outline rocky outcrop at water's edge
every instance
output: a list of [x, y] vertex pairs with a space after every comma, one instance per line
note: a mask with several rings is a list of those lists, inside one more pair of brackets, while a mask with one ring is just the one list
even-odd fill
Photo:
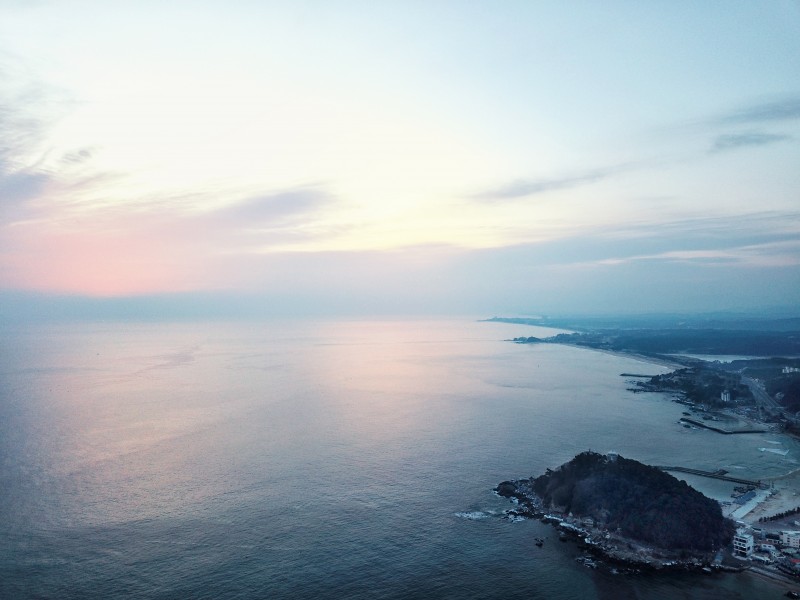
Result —
[[[654, 571], [741, 571], [740, 567], [724, 566], [721, 561], [722, 548], [728, 545], [734, 525], [719, 514], [717, 503], [656, 468], [615, 455], [603, 455], [589, 452], [580, 454], [571, 461], [538, 477], [501, 482], [494, 490], [500, 496], [514, 500], [516, 506], [507, 513], [514, 517], [536, 518], [556, 526], [562, 539], [570, 539], [611, 568], [625, 572]], [[681, 537], [680, 531], [684, 528], [694, 533], [691, 538]], [[708, 524], [707, 531], [702, 531], [694, 520]], [[597, 561], [589, 561], [584, 564], [597, 567]], [[622, 500], [616, 495], [620, 491], [626, 498]]]

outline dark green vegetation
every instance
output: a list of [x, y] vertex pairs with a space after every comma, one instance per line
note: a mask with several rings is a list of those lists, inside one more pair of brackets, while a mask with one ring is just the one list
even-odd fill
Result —
[[545, 506], [584, 517], [592, 517], [597, 524], [613, 531], [618, 530], [624, 536], [666, 549], [706, 552], [713, 551], [730, 543], [735, 530], [734, 524], [723, 516], [719, 505], [685, 483], [655, 467], [621, 457], [612, 457], [585, 451], [555, 470], [550, 470], [533, 480], [532, 487]]
[[645, 329], [643, 330], [601, 330], [583, 333], [561, 334], [544, 339], [532, 338], [515, 338], [515, 341], [523, 343], [544, 342], [566, 344], [619, 352], [630, 352], [656, 356], [676, 354], [734, 355], [761, 356], [800, 356], [800, 332], [715, 330], [707, 329], [694, 330], [674, 329]]
[[774, 515], [768, 516], [763, 516], [758, 519], [758, 522], [762, 523], [774, 521], [786, 518], [787, 517], [796, 515], [800, 513], [800, 506], [799, 506], [792, 509], [785, 511], [780, 512]]
[[[672, 372], [651, 377], [648, 381], [637, 381], [632, 391], [665, 391], [679, 393], [685, 401], [711, 408], [759, 407], [763, 419], [785, 424], [792, 431], [800, 431], [800, 421], [797, 416], [800, 411], [800, 369], [800, 359], [769, 358], [771, 359], [738, 360], [727, 363], [696, 361], [689, 367], [678, 369]], [[758, 400], [745, 382], [762, 388]], [[729, 399], [725, 402], [721, 396], [723, 391], [729, 392]]]
[[[654, 376], [646, 382], [636, 382], [637, 389], [645, 391], [666, 391], [680, 393], [685, 401], [716, 408], [727, 407], [737, 404], [753, 404], [753, 398], [749, 388], [741, 382], [741, 374], [724, 370], [715, 365], [709, 365], [705, 363], [699, 363], [695, 366], [679, 369], [669, 373]], [[722, 400], [722, 393], [727, 390], [730, 395], [729, 403]]]
[[757, 315], [729, 313], [705, 314], [652, 314], [617, 316], [514, 317], [492, 317], [488, 321], [566, 329], [571, 331], [586, 332], [605, 330], [644, 330], [719, 331], [796, 332], [800, 331], [800, 320], [795, 309], [786, 309]]
[[773, 379], [767, 380], [767, 392], [774, 397], [791, 413], [800, 413], [800, 373], [793, 373], [787, 375], [779, 376]]
[[763, 381], [766, 392], [785, 408], [790, 413], [800, 412], [800, 372], [792, 369], [800, 369], [800, 359], [785, 360], [787, 359], [770, 358], [766, 359], [743, 361], [735, 361], [719, 366], [727, 371], [739, 373], [743, 376]]
[[521, 318], [493, 317], [487, 321], [565, 329], [578, 333], [559, 335], [541, 340], [534, 338], [517, 338], [517, 341], [543, 341], [577, 345], [600, 349], [658, 355], [665, 354], [717, 354], [755, 356], [800, 356], [800, 317], [786, 311], [769, 316], [764, 316], [728, 313], [697, 315], [641, 315], [621, 317], [541, 317]]

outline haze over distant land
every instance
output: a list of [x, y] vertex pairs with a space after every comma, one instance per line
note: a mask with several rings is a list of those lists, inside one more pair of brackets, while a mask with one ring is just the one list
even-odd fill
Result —
[[60, 2], [43, 0], [0, 4], [0, 300], [3, 319], [372, 314], [628, 314], [654, 312], [759, 311], [800, 306], [800, 8], [797, 2], [585, 5], [528, 2], [274, 3], [203, 1]]

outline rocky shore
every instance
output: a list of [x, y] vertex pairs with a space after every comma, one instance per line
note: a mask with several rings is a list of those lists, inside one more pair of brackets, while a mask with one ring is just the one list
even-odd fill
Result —
[[597, 526], [592, 519], [545, 509], [543, 501], [532, 489], [533, 479], [520, 479], [502, 482], [493, 490], [500, 496], [510, 499], [516, 506], [506, 512], [510, 517], [538, 519], [553, 526], [558, 530], [560, 539], [574, 542], [596, 560], [584, 557], [581, 562], [592, 568], [603, 567], [618, 573], [665, 572], [676, 571], [712, 572], [716, 571], [737, 572], [744, 570], [742, 566], [723, 564], [722, 552], [711, 554], [693, 554], [666, 550], [631, 539]]

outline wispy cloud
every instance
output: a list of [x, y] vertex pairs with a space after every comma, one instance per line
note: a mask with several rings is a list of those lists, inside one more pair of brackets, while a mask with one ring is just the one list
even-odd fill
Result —
[[208, 203], [221, 201], [217, 193], [194, 194], [188, 197], [161, 197], [151, 202], [133, 206], [110, 205], [93, 211], [89, 229], [102, 225], [107, 229], [121, 228], [133, 239], [151, 239], [176, 251], [189, 248], [201, 255], [207, 252], [242, 254], [261, 252], [274, 247], [286, 248], [309, 241], [317, 241], [338, 235], [342, 232], [324, 223], [323, 213], [335, 205], [339, 199], [321, 186], [299, 186], [294, 188], [235, 199], [235, 192], [226, 192], [227, 201], [212, 208], [207, 208]]
[[[98, 147], [78, 146], [60, 152], [49, 148], [47, 139], [56, 119], [52, 111], [40, 109], [62, 101], [59, 92], [26, 77], [20, 64], [4, 56], [0, 48], [0, 226], [26, 223], [37, 226], [33, 236], [45, 235], [50, 229], [49, 224], [59, 223], [58, 229], [71, 235], [99, 236], [97, 230], [123, 233], [130, 239], [152, 240], [157, 235], [173, 241], [172, 247], [179, 247], [181, 243], [194, 244], [199, 240], [213, 240], [222, 244], [222, 251], [261, 239], [286, 245], [321, 233], [307, 226], [317, 220], [316, 215], [337, 200], [320, 186], [310, 185], [260, 194], [250, 188], [170, 190], [139, 196], [125, 187], [125, 173], [111, 173], [98, 168], [95, 162]], [[242, 242], [241, 233], [248, 233], [246, 242]]]
[[320, 189], [311, 187], [301, 187], [296, 189], [251, 197], [223, 207], [206, 214], [204, 218], [209, 218], [232, 225], [253, 228], [265, 226], [270, 226], [306, 216], [334, 202], [335, 198], [330, 194]]
[[519, 179], [498, 187], [482, 191], [472, 195], [472, 199], [482, 201], [495, 201], [512, 200], [542, 194], [549, 192], [574, 188], [598, 182], [629, 169], [629, 165], [587, 170], [583, 172], [559, 178]]
[[602, 266], [621, 265], [629, 263], [658, 262], [688, 262], [707, 265], [715, 263], [736, 263], [742, 266], [758, 264], [766, 265], [800, 264], [800, 213], [775, 211], [723, 217], [653, 220], [627, 224], [577, 228], [568, 234], [539, 242], [499, 248], [491, 253], [498, 263], [516, 264], [531, 269], [547, 268], [585, 271]]
[[101, 295], [138, 294], [149, 291], [178, 291], [223, 287], [232, 282], [247, 288], [247, 265], [263, 270], [282, 269], [273, 259], [285, 263], [285, 255], [340, 234], [319, 215], [337, 198], [320, 188], [298, 188], [244, 199], [212, 209], [200, 210], [198, 206], [221, 200], [210, 192], [188, 198], [164, 198], [132, 205], [112, 203], [95, 206], [90, 202], [61, 203], [49, 201], [37, 203], [32, 218], [20, 221], [0, 234], [0, 282], [23, 288], [80, 291]]
[[[560, 177], [529, 178], [520, 178], [507, 183], [472, 194], [470, 198], [477, 201], [490, 202], [512, 201], [557, 191], [572, 189], [597, 183], [630, 171], [654, 165], [641, 164], [637, 162], [597, 168], [590, 168]], [[736, 125], [763, 125], [783, 123], [800, 119], [800, 95], [774, 100], [754, 103], [695, 122], [691, 125], [705, 130]], [[710, 153], [720, 153], [748, 147], [764, 146], [794, 139], [792, 135], [776, 132], [747, 131], [741, 132], [719, 134], [711, 142]]]
[[646, 262], [655, 263], [683, 263], [709, 266], [736, 264], [745, 267], [777, 267], [800, 266], [800, 229], [785, 224], [798, 222], [799, 215], [795, 213], [766, 213], [734, 217], [684, 220], [641, 227], [635, 234], [627, 229], [604, 232], [597, 236], [583, 241], [594, 255], [591, 259], [577, 261], [568, 266], [578, 267], [609, 266]]
[[767, 145], [792, 139], [791, 136], [782, 134], [773, 134], [758, 132], [746, 132], [748, 133], [728, 134], [723, 134], [716, 137], [710, 150], [711, 153], [723, 152], [733, 150], [744, 147], [759, 146]]
[[67, 153], [61, 158], [61, 162], [65, 164], [75, 165], [78, 164], [83, 164], [91, 160], [93, 153], [90, 148], [84, 148], [77, 151]]
[[12, 221], [22, 217], [26, 211], [26, 204], [40, 195], [52, 179], [52, 174], [44, 170], [38, 165], [28, 165], [22, 164], [18, 157], [24, 155], [30, 148], [25, 147], [25, 141], [19, 139], [18, 124], [0, 114], [0, 224]]
[[[111, 174], [91, 170], [91, 155], [68, 154], [55, 160], [53, 164], [45, 165], [44, 154], [36, 155], [39, 150], [32, 142], [29, 147], [6, 149], [6, 158], [2, 157], [0, 148], [0, 225], [8, 224], [33, 218], [44, 218], [55, 216], [68, 206], [81, 204], [77, 199], [83, 192], [88, 191], [97, 193], [101, 185], [109, 183], [113, 178]], [[3, 135], [3, 128], [0, 122], [0, 139]], [[30, 160], [31, 154], [35, 156], [35, 162]]]
[[793, 242], [771, 243], [747, 246], [737, 246], [719, 250], [675, 250], [654, 254], [631, 256], [624, 258], [599, 260], [595, 264], [602, 265], [619, 265], [636, 262], [662, 262], [681, 263], [712, 266], [717, 265], [738, 265], [763, 268], [779, 268], [795, 266], [800, 266], [800, 242]]
[[320, 186], [301, 186], [296, 188], [249, 197], [228, 203], [215, 209], [198, 212], [191, 210], [158, 210], [153, 217], [156, 221], [150, 228], [161, 232], [172, 231], [179, 237], [176, 241], [192, 245], [197, 243], [212, 244], [221, 252], [239, 254], [261, 253], [278, 249], [286, 250], [310, 243], [317, 243], [340, 235], [345, 231], [325, 222], [324, 215], [337, 204], [338, 198]]
[[750, 105], [727, 113], [713, 119], [713, 123], [726, 125], [774, 122], [800, 119], [800, 96], [795, 96], [778, 100]]
[[[778, 128], [794, 127], [793, 121], [800, 120], [800, 96], [791, 96], [776, 99], [745, 104], [733, 109], [723, 110], [689, 122], [684, 124], [694, 131], [711, 135], [708, 150], [709, 154], [723, 153], [740, 149], [765, 146], [796, 139], [792, 134], [782, 131]], [[766, 127], [774, 130], [767, 132]], [[742, 127], [748, 127], [743, 132]]]
[[30, 169], [12, 170], [5, 171], [0, 163], [0, 201], [3, 207], [7, 208], [36, 197], [41, 193], [50, 178], [47, 174]]
[[0, 224], [11, 222], [27, 216], [29, 202], [38, 198], [56, 178], [55, 174], [43, 165], [46, 153], [43, 149], [43, 141], [52, 122], [39, 109], [55, 99], [55, 93], [41, 82], [30, 80], [24, 72], [24, 65], [0, 51]]

